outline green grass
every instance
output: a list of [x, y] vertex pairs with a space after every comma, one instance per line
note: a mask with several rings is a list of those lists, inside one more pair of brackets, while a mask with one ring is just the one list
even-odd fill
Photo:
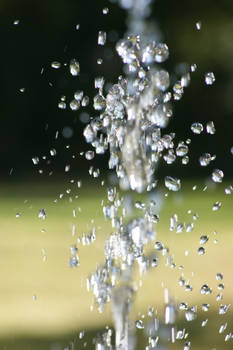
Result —
[[[86, 278], [104, 259], [104, 241], [112, 231], [111, 225], [103, 219], [101, 204], [102, 199], [106, 199], [106, 190], [100, 186], [85, 183], [80, 190], [76, 184], [33, 184], [27, 184], [2, 184], [0, 203], [1, 222], [0, 265], [1, 286], [0, 291], [0, 348], [9, 350], [14, 349], [52, 349], [55, 343], [62, 345], [61, 349], [82, 329], [87, 330], [88, 346], [93, 347], [91, 340], [93, 334], [104, 327], [106, 323], [111, 324], [111, 314], [109, 304], [105, 313], [99, 314], [96, 310], [90, 311], [90, 307], [93, 303], [92, 294], [86, 291]], [[215, 276], [218, 271], [223, 273], [225, 286], [223, 303], [233, 303], [232, 260], [233, 248], [232, 225], [232, 196], [225, 196], [224, 189], [228, 184], [218, 185], [216, 189], [203, 192], [204, 185], [198, 182], [196, 191], [191, 190], [195, 181], [184, 183], [181, 191], [176, 194], [170, 193], [163, 203], [159, 223], [156, 227], [157, 239], [168, 245], [176, 265], [174, 269], [165, 266], [165, 257], [159, 257], [160, 261], [159, 267], [149, 272], [142, 280], [142, 287], [139, 287], [132, 314], [135, 320], [139, 312], [144, 313], [152, 304], [161, 316], [163, 312], [163, 285], [169, 287], [172, 296], [176, 302], [186, 301], [191, 305], [197, 304], [199, 308], [201, 304], [207, 302], [211, 304], [210, 312], [205, 313], [205, 318], [210, 318], [211, 324], [204, 331], [200, 326], [201, 319], [188, 325], [195, 335], [193, 342], [197, 346], [191, 349], [213, 349], [208, 346], [209, 338], [213, 340], [212, 331], [215, 327], [215, 338], [218, 344], [222, 344], [225, 335], [218, 336], [218, 329], [222, 321], [217, 312], [217, 303], [215, 299], [218, 292]], [[83, 232], [89, 233], [94, 225], [97, 229], [97, 240], [90, 246], [79, 245], [80, 266], [76, 269], [71, 269], [68, 264], [69, 256], [69, 247], [77, 242], [77, 238], [82, 236]], [[169, 219], [175, 212], [181, 221], [196, 223], [193, 232], [179, 234], [169, 231]], [[205, 256], [198, 256], [199, 239], [202, 234], [209, 234]], [[190, 281], [194, 290], [189, 294], [177, 284], [182, 271], [185, 279]], [[200, 295], [200, 286], [207, 282], [214, 290], [210, 297]], [[38, 219], [38, 212], [40, 208], [45, 208], [47, 216], [46, 220]], [[222, 202], [221, 210], [212, 212], [212, 204], [217, 201]], [[194, 222], [188, 210], [199, 214], [199, 219]], [[233, 313], [229, 312], [224, 319], [230, 320]], [[135, 199], [146, 200], [146, 196], [135, 196]], [[43, 250], [46, 251], [47, 260], [43, 261]], [[181, 349], [181, 343], [178, 348], [175, 344], [171, 349]], [[74, 224], [76, 228], [75, 234], [71, 235]], [[72, 216], [74, 208], [77, 213], [76, 217]], [[232, 331], [229, 325], [225, 333]], [[63, 198], [59, 199], [60, 192], [64, 194]], [[67, 188], [71, 189], [71, 193], [66, 193]], [[153, 244], [146, 249], [153, 249]], [[16, 219], [17, 213], [22, 215]], [[81, 345], [77, 341], [77, 348]], [[218, 238], [218, 243], [213, 241]], [[181, 264], [184, 268], [180, 269]]]

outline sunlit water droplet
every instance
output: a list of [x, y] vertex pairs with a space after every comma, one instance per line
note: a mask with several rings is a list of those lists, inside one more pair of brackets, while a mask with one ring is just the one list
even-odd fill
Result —
[[212, 179], [214, 182], [221, 183], [223, 179], [224, 175], [223, 171], [219, 169], [214, 169], [214, 171], [212, 173]]
[[78, 76], [80, 73], [80, 67], [79, 63], [76, 59], [72, 59], [70, 62], [69, 69], [72, 76]]
[[196, 122], [191, 125], [191, 129], [194, 134], [200, 134], [203, 130], [204, 129], [202, 124], [198, 122]]
[[171, 176], [166, 176], [165, 179], [165, 185], [169, 190], [174, 191], [179, 191], [181, 187], [181, 183], [180, 179], [169, 177]]
[[205, 81], [206, 85], [213, 85], [213, 84], [215, 81], [215, 76], [213, 72], [209, 72], [205, 74]]

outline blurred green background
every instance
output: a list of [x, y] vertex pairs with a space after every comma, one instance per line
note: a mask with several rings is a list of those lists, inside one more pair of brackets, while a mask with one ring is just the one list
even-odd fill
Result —
[[[0, 231], [0, 274], [1, 278], [0, 297], [0, 350], [56, 350], [84, 348], [94, 349], [93, 339], [107, 324], [111, 326], [110, 306], [103, 315], [89, 309], [93, 302], [92, 294], [86, 292], [86, 276], [95, 270], [96, 264], [104, 261], [104, 241], [112, 230], [110, 224], [103, 219], [101, 200], [106, 198], [106, 190], [99, 185], [102, 179], [107, 179], [107, 155], [94, 158], [92, 165], [101, 169], [100, 179], [90, 179], [88, 173], [89, 164], [80, 153], [90, 148], [85, 142], [82, 135], [86, 113], [92, 118], [95, 114], [92, 105], [79, 111], [59, 110], [57, 106], [61, 96], [66, 95], [68, 104], [76, 90], [82, 90], [91, 98], [95, 95], [93, 79], [102, 74], [108, 82], [115, 82], [122, 69], [121, 63], [114, 50], [116, 40], [122, 37], [125, 30], [126, 13], [112, 1], [51, 0], [47, 1], [3, 0], [0, 4], [1, 53], [0, 57], [1, 85], [0, 210], [1, 214]], [[182, 191], [165, 199], [157, 229], [158, 239], [168, 245], [174, 255], [176, 266], [173, 270], [165, 266], [161, 257], [161, 265], [144, 278], [135, 303], [133, 319], [139, 318], [152, 304], [163, 315], [163, 292], [162, 283], [172, 288], [174, 298], [177, 302], [186, 301], [191, 305], [197, 304], [200, 311], [202, 304], [207, 302], [211, 305], [209, 313], [199, 312], [197, 320], [188, 324], [180, 317], [177, 327], [186, 329], [191, 333], [192, 350], [232, 349], [232, 342], [224, 343], [226, 333], [232, 331], [232, 311], [224, 316], [218, 316], [216, 272], [223, 272], [225, 288], [223, 304], [232, 303], [232, 256], [233, 252], [232, 225], [232, 198], [224, 194], [224, 188], [231, 184], [233, 173], [231, 149], [232, 145], [233, 109], [232, 97], [233, 85], [233, 2], [229, 0], [182, 1], [156, 0], [153, 6], [152, 16], [163, 34], [163, 39], [169, 46], [171, 56], [165, 65], [175, 80], [180, 63], [196, 63], [198, 67], [182, 100], [174, 103], [174, 117], [166, 131], [175, 131], [179, 141], [191, 138], [190, 162], [186, 167], [176, 163], [168, 167], [161, 163], [157, 175], [160, 180], [166, 174], [182, 177]], [[89, 233], [94, 225], [97, 229], [97, 239], [93, 245], [86, 247], [79, 244], [80, 267], [72, 270], [69, 266], [69, 248], [84, 232]], [[211, 186], [208, 181], [211, 168], [199, 167], [198, 160], [200, 154], [206, 152], [218, 155], [213, 166], [224, 170], [224, 185]], [[194, 232], [179, 234], [169, 231], [169, 217], [176, 212], [181, 221], [193, 221], [187, 213], [189, 209], [201, 217], [195, 224]], [[205, 123], [213, 119], [217, 130], [215, 135], [193, 135], [190, 130], [191, 123], [197, 121]], [[74, 57], [80, 62], [81, 72], [80, 77], [72, 77], [65, 65], [57, 71], [51, 68], [52, 61], [67, 63]], [[193, 292], [189, 294], [177, 284], [181, 273], [179, 265], [184, 265], [185, 278], [190, 280], [193, 286]], [[210, 238], [204, 256], [198, 256], [197, 251], [201, 234], [208, 234]], [[97, 34], [99, 30], [106, 30], [109, 38], [104, 48], [97, 46]], [[216, 82], [212, 87], [204, 85], [204, 73], [214, 71]], [[214, 290], [210, 297], [201, 296], [199, 292], [201, 285], [208, 282]], [[38, 219], [38, 210], [44, 207], [48, 216], [45, 221]], [[222, 201], [222, 208], [214, 213], [211, 208], [215, 201]], [[224, 334], [219, 334], [219, 326], [227, 321], [229, 326]], [[138, 333], [140, 347], [145, 347], [145, 338], [142, 331]], [[72, 131], [72, 137], [66, 138], [62, 135], [68, 126]], [[41, 160], [36, 167], [32, 162], [33, 156], [38, 156]], [[170, 349], [182, 349], [184, 344], [177, 342]], [[103, 17], [102, 9], [108, 5], [110, 14]], [[200, 20], [202, 24], [201, 32], [196, 30], [195, 23]], [[53, 158], [48, 151], [54, 147], [58, 154]], [[209, 318], [207, 326], [201, 328], [201, 320]], [[102, 57], [104, 62], [101, 66], [96, 63], [97, 57]], [[79, 189], [76, 182], [82, 178], [83, 186]], [[79, 333], [85, 329], [84, 339], [79, 339]], [[69, 173], [64, 170], [68, 163], [71, 167]], [[78, 217], [72, 216], [75, 208]], [[80, 29], [76, 30], [76, 24], [80, 24]], [[196, 183], [197, 190], [191, 190]], [[18, 19], [19, 25], [12, 24]], [[164, 197], [164, 187], [160, 193]], [[207, 183], [208, 189], [202, 192]]]

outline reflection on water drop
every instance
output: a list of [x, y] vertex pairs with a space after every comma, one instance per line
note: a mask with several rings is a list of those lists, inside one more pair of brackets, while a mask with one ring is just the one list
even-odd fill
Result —
[[198, 250], [198, 254], [200, 255], [204, 255], [205, 253], [205, 248], [203, 247], [199, 247]]
[[196, 21], [196, 28], [198, 31], [201, 30], [202, 23], [200, 22], [202, 21], [198, 21], [197, 23]]
[[194, 134], [200, 134], [203, 130], [203, 125], [201, 123], [197, 122], [196, 122], [191, 125], [191, 129]]
[[101, 46], [105, 45], [106, 41], [106, 32], [102, 31], [99, 31], [98, 36], [98, 45], [102, 45]]
[[76, 59], [72, 59], [70, 62], [69, 69], [72, 76], [78, 76], [80, 73], [80, 67], [79, 63]]
[[221, 183], [224, 176], [224, 174], [222, 170], [218, 169], [214, 169], [212, 173], [212, 179], [214, 182]]
[[165, 185], [169, 190], [174, 191], [179, 191], [181, 187], [181, 183], [180, 179], [169, 177], [171, 176], [166, 176], [165, 179]]
[[218, 202], [218, 201], [214, 203], [212, 209], [214, 211], [218, 211], [221, 207], [222, 203], [221, 205], [221, 202]]
[[205, 74], [205, 81], [206, 85], [212, 85], [215, 81], [215, 77], [213, 72], [209, 72]]
[[57, 61], [55, 61], [51, 63], [51, 67], [55, 69], [59, 69], [61, 67], [61, 63]]

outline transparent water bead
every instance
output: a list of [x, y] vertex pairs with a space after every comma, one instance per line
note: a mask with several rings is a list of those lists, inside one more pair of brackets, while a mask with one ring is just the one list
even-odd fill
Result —
[[73, 111], [77, 111], [80, 107], [80, 102], [75, 99], [73, 99], [70, 103], [70, 109]]
[[190, 68], [191, 72], [195, 72], [197, 68], [197, 64], [193, 63], [195, 64], [192, 64]]
[[46, 219], [47, 215], [45, 209], [40, 209], [38, 213], [38, 218], [40, 218], [44, 220]]
[[107, 7], [103, 8], [102, 12], [105, 16], [106, 15], [109, 13], [109, 9], [110, 8]]
[[202, 23], [200, 22], [202, 21], [197, 21], [199, 22], [196, 22], [195, 26], [196, 24], [196, 28], [198, 31], [201, 30]]
[[58, 108], [63, 110], [66, 109], [66, 103], [62, 101], [61, 100], [58, 104]]
[[223, 279], [223, 274], [221, 273], [217, 273], [216, 276], [216, 280], [218, 280], [218, 281]]
[[79, 63], [76, 59], [72, 59], [70, 62], [69, 69], [72, 76], [78, 76], [80, 73], [80, 67]]
[[169, 56], [169, 51], [168, 46], [164, 43], [160, 43], [156, 45], [154, 53], [155, 55], [154, 57], [156, 62], [159, 63], [161, 63], [165, 61]]
[[231, 185], [226, 188], [225, 187], [225, 191], [224, 189], [226, 195], [229, 195], [233, 193], [233, 188]]
[[176, 150], [176, 155], [180, 157], [182, 157], [186, 155], [189, 151], [189, 149], [187, 145], [186, 145], [182, 142], [180, 142], [177, 147]]
[[20, 21], [21, 20], [18, 19], [14, 20], [13, 25], [15, 25], [15, 26], [19, 25]]
[[204, 303], [206, 304], [202, 304], [202, 310], [206, 312], [209, 311], [210, 305], [211, 304]]
[[221, 325], [219, 329], [219, 334], [225, 333], [223, 332], [226, 330], [227, 326], [227, 321], [226, 323]]
[[204, 255], [205, 253], [205, 248], [203, 247], [199, 247], [198, 250], [198, 255]]
[[75, 268], [79, 266], [80, 264], [79, 258], [76, 256], [72, 256], [69, 261], [69, 263], [70, 267]]
[[164, 70], [159, 70], [161, 71], [156, 72], [153, 77], [156, 86], [159, 90], [164, 91], [169, 87], [170, 83], [170, 79], [169, 74], [168, 72]]
[[201, 134], [201, 133], [203, 130], [204, 129], [202, 124], [198, 122], [196, 122], [191, 125], [191, 129], [194, 134]]
[[216, 156], [212, 156], [208, 153], [204, 153], [199, 159], [199, 162], [201, 166], [208, 166], [212, 160], [213, 160], [217, 157]]
[[218, 211], [221, 207], [222, 203], [221, 205], [221, 202], [218, 202], [218, 201], [214, 203], [212, 209], [214, 211]]
[[197, 315], [197, 311], [195, 307], [194, 308], [188, 309], [185, 313], [185, 317], [188, 322], [190, 322], [196, 319]]
[[168, 176], [166, 176], [165, 179], [165, 185], [169, 190], [174, 191], [179, 191], [181, 187], [181, 183], [180, 179], [175, 178]]
[[204, 244], [209, 240], [209, 236], [205, 235], [202, 235], [200, 238], [200, 244]]
[[85, 154], [85, 158], [88, 160], [92, 160], [93, 159], [95, 155], [94, 151], [89, 150], [89, 152], [88, 150]]
[[205, 81], [206, 85], [212, 85], [215, 81], [215, 76], [213, 72], [209, 72], [205, 74]]
[[38, 157], [34, 157], [33, 156], [32, 161], [34, 165], [38, 165], [39, 161], [39, 158]]
[[56, 148], [55, 150], [54, 148], [50, 150], [50, 155], [54, 157], [55, 155], [56, 157]]
[[135, 323], [136, 328], [140, 329], [144, 329], [144, 324], [142, 320], [140, 319], [141, 320], [137, 320]]
[[226, 304], [222, 305], [220, 305], [219, 310], [219, 314], [221, 315], [226, 314], [229, 310], [231, 305], [229, 303], [228, 305]]
[[214, 135], [216, 131], [214, 124], [214, 123], [215, 122], [211, 121], [207, 123], [206, 126], [206, 132], [211, 135]]
[[217, 183], [221, 183], [223, 179], [224, 175], [223, 171], [219, 169], [214, 169], [212, 173], [212, 180]]
[[202, 321], [201, 326], [204, 327], [205, 327], [208, 321], [208, 319], [206, 319]]
[[98, 45], [104, 46], [106, 42], [106, 32], [104, 31], [99, 31], [98, 34]]
[[59, 69], [61, 67], [61, 63], [57, 61], [55, 61], [51, 63], [51, 67], [55, 69]]
[[101, 110], [105, 108], [106, 104], [104, 96], [100, 94], [98, 94], [94, 97], [94, 101], [93, 106], [95, 110]]
[[187, 342], [186, 342], [184, 346], [184, 350], [190, 350], [191, 344], [191, 342], [189, 341]]
[[200, 293], [203, 295], [207, 295], [212, 293], [212, 289], [206, 284], [204, 284], [201, 288]]

